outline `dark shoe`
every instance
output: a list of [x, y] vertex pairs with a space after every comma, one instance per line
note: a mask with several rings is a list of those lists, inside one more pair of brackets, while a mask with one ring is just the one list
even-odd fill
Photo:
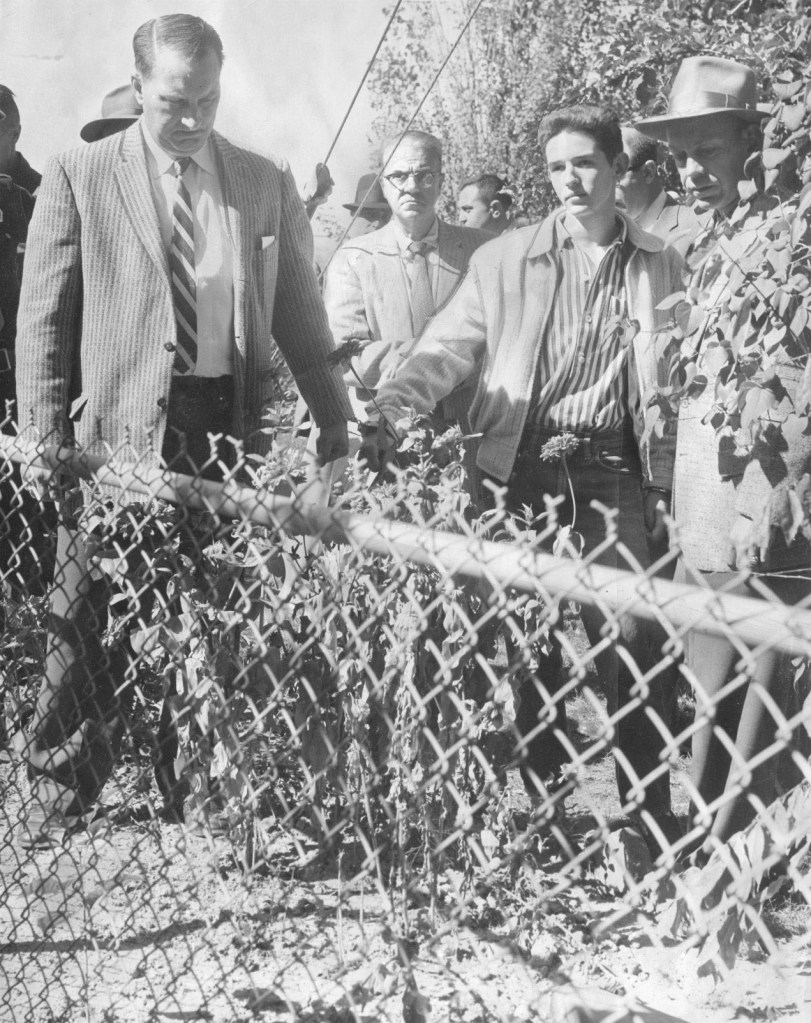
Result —
[[668, 851], [680, 841], [683, 836], [683, 830], [681, 824], [671, 811], [650, 815], [656, 828], [649, 826], [643, 814], [637, 813], [610, 818], [605, 823], [610, 834], [623, 829], [630, 829], [640, 834], [647, 844], [652, 858], [656, 860], [661, 854]]

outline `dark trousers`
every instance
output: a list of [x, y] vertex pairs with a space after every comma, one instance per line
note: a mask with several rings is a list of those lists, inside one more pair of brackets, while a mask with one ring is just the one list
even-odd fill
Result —
[[[733, 761], [730, 746], [735, 748], [735, 759], [747, 764], [774, 743], [791, 695], [792, 669], [787, 656], [778, 651], [766, 651], [758, 655], [748, 678], [720, 700], [717, 694], [738, 675], [735, 667], [741, 659], [740, 649], [721, 637], [695, 633], [690, 634], [686, 659], [687, 666], [697, 682], [696, 716], [713, 707], [714, 719], [703, 724], [692, 737], [692, 759], [690, 776], [704, 804], [711, 804], [743, 781], [742, 791], [716, 808], [707, 829], [722, 842], [747, 826], [756, 817], [757, 805], [752, 799], [768, 806], [779, 794], [777, 771], [780, 755], [778, 751], [758, 766], [744, 770]], [[809, 580], [766, 575], [760, 579], [773, 593], [775, 600], [793, 606], [811, 593]], [[741, 581], [737, 572], [702, 573], [703, 581], [713, 589], [755, 597], [761, 596], [749, 583]], [[677, 567], [677, 581], [690, 581], [682, 562]], [[774, 717], [771, 701], [775, 704], [781, 716]], [[798, 772], [789, 784], [798, 782], [801, 776]], [[701, 815], [702, 806], [692, 808]]]
[[[613, 541], [606, 543], [606, 518], [589, 504], [594, 501], [617, 511], [617, 539], [644, 568], [648, 565], [641, 487], [641, 473], [636, 446], [629, 430], [591, 437], [563, 461], [541, 461], [536, 450], [550, 435], [538, 437], [536, 449], [520, 453], [506, 487], [507, 510], [519, 515], [527, 505], [535, 516], [546, 513], [544, 494], [564, 499], [556, 508], [560, 526], [570, 525], [583, 539], [583, 553], [596, 563], [613, 568], [629, 568]], [[521, 773], [530, 792], [538, 778], [544, 786], [553, 785], [571, 756], [556, 732], [565, 736], [567, 728], [565, 699], [558, 695], [564, 683], [560, 638], [551, 632], [544, 650], [536, 650], [537, 678], [525, 677], [520, 687], [516, 726], [525, 740], [526, 757]], [[607, 620], [598, 606], [583, 604], [579, 615], [590, 644], [604, 647], [595, 657], [596, 667], [605, 689], [610, 714], [628, 705], [638, 691], [633, 673], [625, 658], [629, 658], [644, 675], [658, 662], [664, 637], [658, 628], [631, 615], [617, 616], [617, 641], [607, 644], [601, 633]], [[659, 768], [659, 775], [645, 784], [644, 807], [655, 815], [670, 812], [670, 775], [659, 759], [664, 743], [649, 713], [662, 717], [661, 692], [656, 679], [651, 681], [649, 698], [616, 723], [614, 742], [618, 790], [624, 805], [629, 799], [632, 786]]]
[[[57, 517], [55, 506], [36, 497], [24, 486], [19, 466], [9, 461], [0, 463], [0, 570], [3, 591], [19, 603], [29, 596], [43, 596], [53, 579]], [[0, 347], [0, 427], [4, 433], [14, 435], [13, 423], [16, 417], [16, 396], [14, 391], [13, 354]]]
[[[45, 672], [32, 723], [33, 752], [29, 760], [29, 772], [44, 809], [58, 809], [70, 814], [85, 812], [95, 802], [113, 770], [126, 727], [136, 663], [127, 637], [110, 646], [101, 641], [108, 621], [108, 611], [115, 588], [107, 578], [93, 579], [88, 569], [88, 553], [75, 515], [63, 514], [59, 527]], [[210, 479], [221, 478], [231, 456], [225, 444], [216, 446], [213, 458], [208, 432], [230, 434], [233, 412], [233, 380], [229, 378], [176, 378], [170, 397], [163, 457], [173, 471], [198, 474]], [[168, 716], [164, 711], [157, 765], [159, 785], [166, 796], [174, 781], [172, 764], [177, 742], [168, 726]], [[131, 614], [148, 618], [150, 605], [146, 597], [139, 608], [129, 608]], [[55, 781], [58, 785], [36, 784], [39, 778]]]

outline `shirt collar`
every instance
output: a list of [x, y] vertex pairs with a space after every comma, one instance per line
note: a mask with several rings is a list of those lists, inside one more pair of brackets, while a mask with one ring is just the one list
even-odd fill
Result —
[[[402, 256], [409, 253], [409, 248], [413, 240], [407, 236], [398, 223], [392, 218], [392, 225], [399, 250]], [[432, 225], [428, 232], [420, 241], [430, 248], [436, 249], [438, 246], [439, 222], [435, 215]]]
[[[558, 248], [564, 245], [573, 245], [574, 241], [566, 225], [565, 217], [561, 217], [554, 226], [554, 247]], [[617, 235], [607, 247], [606, 250], [616, 247], [620, 247], [624, 245], [628, 236], [627, 220], [618, 217], [619, 225], [619, 231]]]
[[662, 190], [653, 201], [636, 221], [637, 225], [641, 230], [648, 231], [652, 228], [663, 211], [665, 207], [667, 196], [666, 192]]
[[[548, 254], [553, 250], [556, 240], [556, 225], [563, 217], [565, 212], [562, 208], [554, 212], [541, 223], [527, 250], [527, 258], [536, 258]], [[636, 224], [632, 221], [621, 211], [617, 209], [617, 218], [624, 226], [625, 234], [622, 239], [634, 248], [650, 252], [658, 252], [664, 248], [664, 243], [661, 239], [640, 230]]]
[[[157, 169], [153, 176], [158, 177], [170, 171], [175, 161], [174, 157], [164, 151], [152, 136], [142, 116], [140, 123], [147, 148], [154, 159]], [[203, 147], [191, 156], [191, 160], [202, 170], [210, 174], [215, 174], [215, 165], [211, 145], [210, 135]]]

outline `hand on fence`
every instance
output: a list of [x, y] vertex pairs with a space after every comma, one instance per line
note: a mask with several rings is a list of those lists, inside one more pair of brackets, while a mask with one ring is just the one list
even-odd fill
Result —
[[20, 469], [23, 483], [37, 500], [54, 500], [61, 491], [64, 473], [59, 468], [55, 469], [43, 461], [41, 452], [37, 450], [32, 450], [29, 461], [21, 462]]
[[769, 551], [769, 545], [762, 546], [758, 544], [755, 534], [755, 524], [753, 520], [743, 515], [738, 515], [736, 520], [730, 532], [730, 541], [727, 558], [730, 568], [734, 570], [750, 569], [754, 570], [765, 565], [768, 559]]
[[337, 459], [347, 456], [349, 452], [348, 429], [346, 421], [340, 421], [320, 428], [317, 443], [318, 464], [322, 466]]
[[321, 205], [326, 202], [333, 190], [334, 182], [327, 166], [318, 162], [310, 178], [304, 188], [302, 196], [308, 216], [312, 216], [316, 209]]
[[389, 423], [382, 419], [377, 423], [372, 422], [360, 425], [360, 432], [362, 439], [357, 458], [360, 463], [369, 469], [376, 472], [384, 468], [393, 458], [400, 439]]

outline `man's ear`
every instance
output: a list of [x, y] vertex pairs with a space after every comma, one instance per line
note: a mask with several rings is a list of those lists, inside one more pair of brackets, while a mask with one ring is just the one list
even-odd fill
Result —
[[615, 174], [618, 178], [622, 177], [628, 169], [630, 161], [628, 156], [625, 152], [621, 152], [614, 160], [613, 167]]
[[139, 105], [143, 106], [143, 91], [140, 77], [136, 72], [131, 75], [131, 82], [134, 93]]
[[645, 182], [649, 184], [653, 182], [656, 178], [658, 173], [658, 168], [656, 162], [653, 160], [647, 160], [643, 166], [643, 174]]
[[490, 213], [493, 219], [497, 219], [505, 215], [505, 211], [501, 203], [498, 199], [494, 199], [490, 202], [489, 207]]

